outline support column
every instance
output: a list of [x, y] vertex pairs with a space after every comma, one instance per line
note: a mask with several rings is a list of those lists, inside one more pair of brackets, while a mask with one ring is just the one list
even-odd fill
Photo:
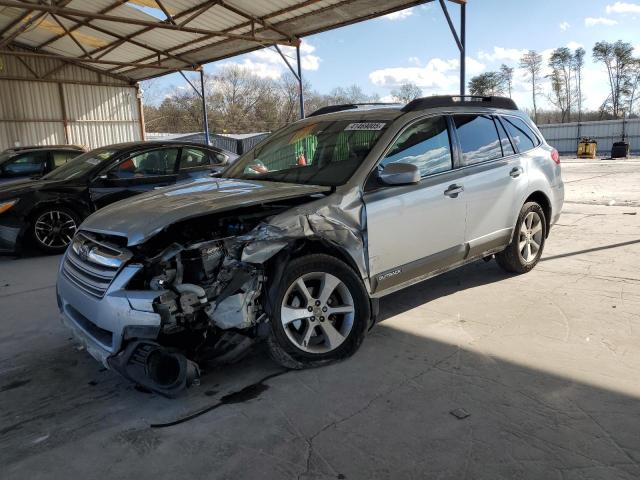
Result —
[[206, 144], [209, 145], [210, 143], [210, 138], [208, 122], [208, 118], [206, 102], [206, 98], [204, 86], [204, 69], [202, 66], [200, 69], [201, 97], [203, 114], [203, 123], [205, 139]]
[[296, 47], [297, 61], [297, 78], [299, 86], [299, 96], [300, 116], [301, 120], [305, 118], [304, 100], [303, 84], [301, 62], [300, 47], [300, 43], [299, 41]]
[[461, 3], [460, 7], [461, 9], [460, 39], [461, 45], [462, 47], [460, 53], [460, 95], [463, 96], [465, 95], [466, 85], [466, 39], [465, 41], [466, 33], [466, 3]]
[[59, 97], [63, 124], [65, 139], [65, 144], [70, 144], [70, 136], [68, 119], [67, 114], [66, 104], [63, 85], [62, 83], [58, 83]]
[[136, 92], [137, 104], [139, 112], [138, 118], [141, 136], [141, 140], [144, 141], [146, 140], [146, 133], [144, 117], [143, 102], [142, 95], [140, 89], [140, 84], [136, 82], [135, 86]]

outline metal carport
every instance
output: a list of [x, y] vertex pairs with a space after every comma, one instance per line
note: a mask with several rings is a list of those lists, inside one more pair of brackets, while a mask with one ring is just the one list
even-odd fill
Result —
[[[266, 47], [292, 46], [296, 48], [299, 60], [300, 39], [306, 36], [362, 21], [435, 0], [263, 0], [219, 0], [215, 1], [181, 0], [60, 0], [46, 1], [0, 0], [0, 149], [12, 143], [11, 132], [28, 131], [30, 143], [82, 143], [92, 147], [129, 139], [144, 138], [144, 123], [136, 82], [177, 71], [201, 71], [203, 64], [231, 57]], [[448, 0], [461, 6], [460, 34], [456, 32], [444, 0], [439, 1], [460, 52], [461, 72], [460, 93], [464, 95], [465, 10], [466, 0]], [[292, 65], [283, 54], [283, 59], [299, 81], [301, 116], [304, 116], [301, 67]], [[152, 8], [162, 12], [163, 20], [149, 14], [139, 7]]]

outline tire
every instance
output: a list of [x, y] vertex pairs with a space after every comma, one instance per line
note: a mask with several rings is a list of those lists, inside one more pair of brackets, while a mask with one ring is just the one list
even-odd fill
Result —
[[34, 246], [44, 253], [52, 254], [63, 253], [70, 243], [80, 223], [80, 218], [78, 214], [72, 210], [63, 206], [52, 205], [39, 210], [32, 218], [30, 229], [30, 237]]
[[[497, 262], [500, 267], [507, 272], [519, 274], [526, 273], [533, 269], [539, 261], [544, 248], [546, 239], [547, 227], [545, 215], [542, 208], [538, 203], [532, 202], [528, 202], [523, 205], [517, 220], [512, 240], [506, 249], [495, 256]], [[530, 225], [529, 219], [533, 219]]]
[[[315, 367], [348, 357], [354, 354], [363, 341], [371, 315], [369, 298], [361, 279], [349, 266], [334, 257], [324, 254], [311, 254], [291, 261], [286, 267], [281, 279], [269, 289], [270, 331], [267, 342], [271, 357], [278, 363], [287, 368], [297, 369]], [[300, 280], [304, 284], [306, 295], [300, 287]]]

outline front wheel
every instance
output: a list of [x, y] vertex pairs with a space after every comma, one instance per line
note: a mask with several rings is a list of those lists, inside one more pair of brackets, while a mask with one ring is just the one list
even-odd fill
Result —
[[281, 281], [271, 289], [271, 332], [267, 342], [272, 358], [284, 366], [290, 368], [302, 368], [316, 366], [350, 356], [357, 350], [363, 339], [371, 315], [369, 300], [361, 280], [352, 269], [336, 258], [323, 254], [314, 254], [295, 259], [288, 265]]
[[540, 259], [544, 247], [546, 236], [546, 221], [544, 212], [542, 208], [538, 203], [532, 202], [527, 202], [523, 206], [520, 212], [512, 240], [508, 247], [503, 251], [496, 255], [496, 260], [499, 266], [506, 271], [512, 273], [525, 273], [533, 269]]
[[63, 253], [71, 242], [79, 224], [79, 216], [74, 212], [68, 208], [57, 206], [50, 206], [40, 211], [34, 216], [34, 220], [31, 226], [31, 237], [34, 244], [38, 249], [46, 253]]

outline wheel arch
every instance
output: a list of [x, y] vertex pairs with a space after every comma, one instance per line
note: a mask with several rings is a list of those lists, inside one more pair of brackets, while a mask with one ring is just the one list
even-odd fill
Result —
[[534, 202], [539, 204], [543, 210], [545, 217], [546, 237], [548, 237], [550, 229], [552, 213], [552, 209], [551, 202], [548, 196], [543, 192], [539, 190], [536, 190], [528, 196], [525, 200], [525, 204], [529, 202]]

